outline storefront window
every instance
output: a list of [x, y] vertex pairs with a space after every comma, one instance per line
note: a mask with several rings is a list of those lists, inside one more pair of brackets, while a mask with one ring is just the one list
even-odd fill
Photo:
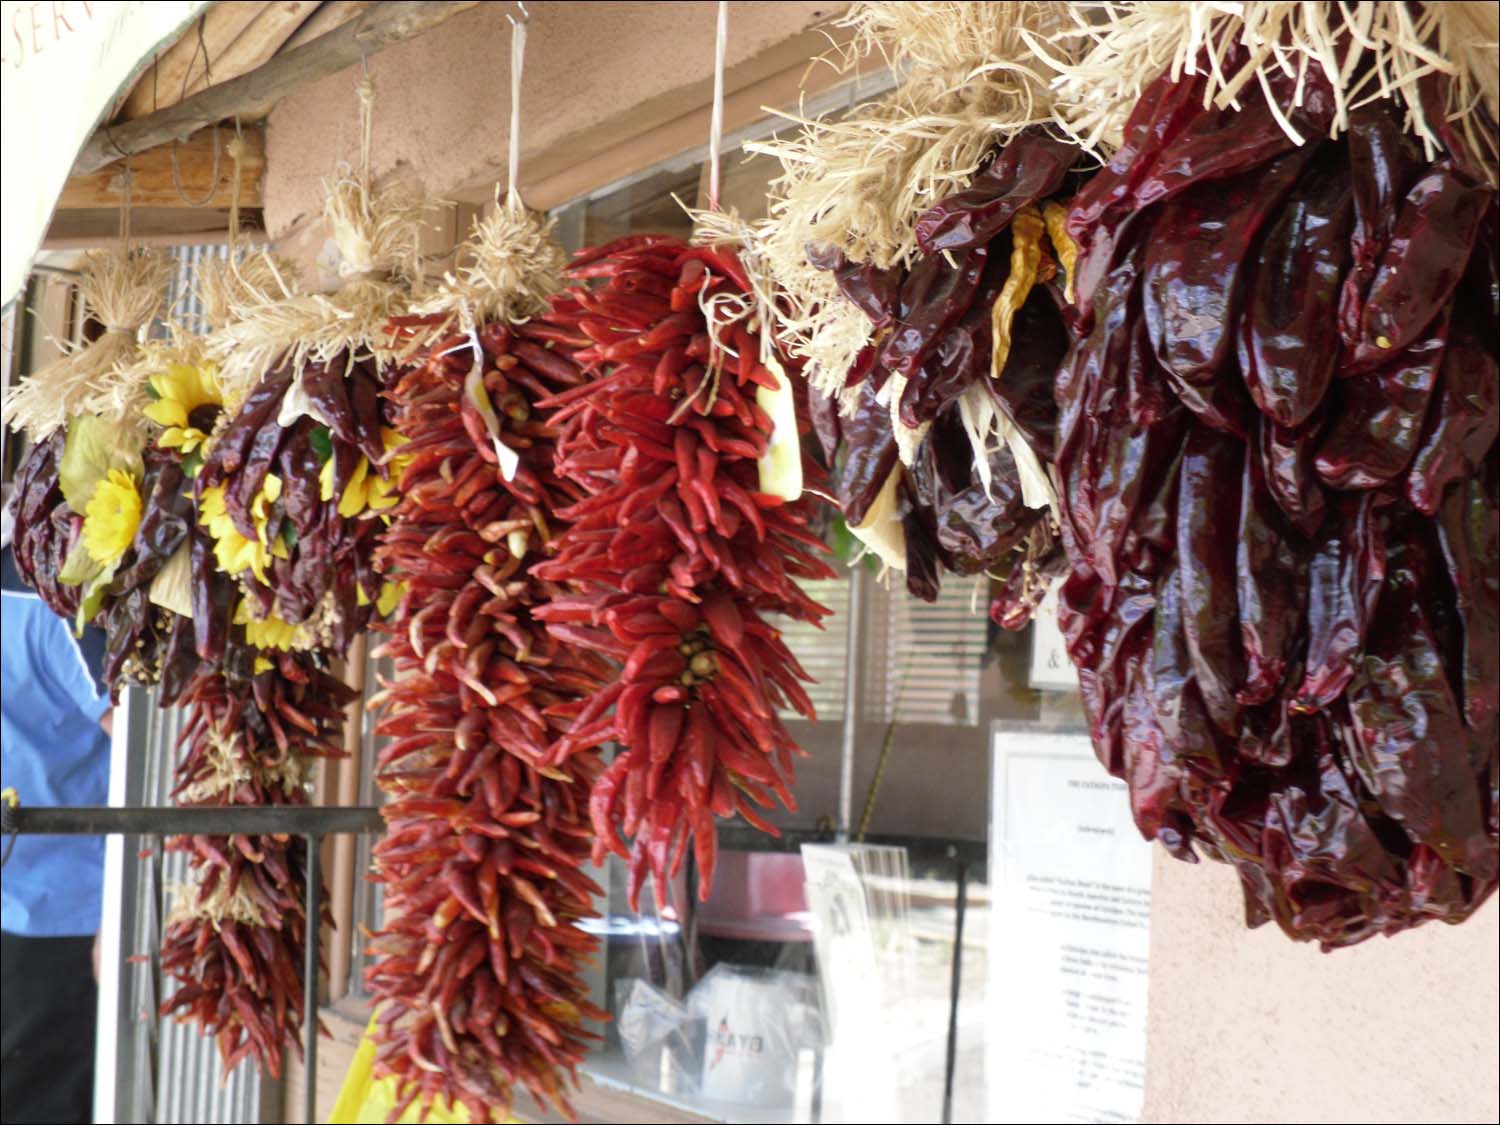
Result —
[[[658, 909], [648, 880], [637, 911], [627, 904], [625, 863], [612, 857], [591, 875], [604, 890], [589, 928], [603, 946], [590, 979], [592, 1000], [613, 1015], [585, 1069], [579, 1108], [584, 1118], [781, 1122], [1029, 1120], [1037, 1074], [1080, 1091], [1079, 1120], [1129, 1119], [1136, 1038], [1119, 1030], [1144, 1014], [1130, 1009], [1144, 962], [1104, 941], [1080, 942], [1072, 927], [1099, 896], [1078, 880], [1075, 866], [1093, 861], [1064, 837], [1079, 825], [1033, 823], [1040, 810], [1065, 807], [1034, 788], [1101, 776], [1089, 757], [1082, 707], [1051, 616], [1015, 634], [990, 622], [991, 578], [950, 576], [934, 604], [908, 596], [903, 579], [860, 560], [841, 560], [835, 579], [807, 584], [807, 592], [832, 611], [823, 628], [783, 621], [784, 640], [817, 682], [808, 688], [818, 721], [787, 712], [781, 717], [807, 756], [797, 763], [796, 809], [767, 811], [781, 836], [771, 837], [738, 820], [721, 823], [718, 865], [710, 897], [699, 902], [698, 873], [690, 856]], [[571, 250], [638, 233], [692, 234], [685, 206], [705, 206], [707, 169], [691, 154], [555, 211], [557, 237]], [[773, 160], [733, 157], [724, 161], [722, 201], [752, 220], [762, 214]], [[354, 889], [350, 999], [361, 999], [366, 935], [381, 924], [381, 888], [361, 878]], [[362, 733], [361, 801], [381, 801], [373, 780], [379, 743], [368, 715]], [[1145, 928], [1140, 903], [1121, 900], [1107, 925]], [[1125, 1097], [1088, 1103], [1092, 1090], [1124, 1083]], [[364, 667], [369, 685], [392, 673], [371, 656]], [[1031, 981], [1008, 971], [1021, 963], [1048, 967]], [[1047, 1027], [1035, 1044], [1017, 1039], [1017, 1027]], [[368, 870], [370, 841], [360, 841], [356, 870]]]
[[[614, 1015], [586, 1072], [595, 1084], [692, 1114], [725, 1121], [990, 1120], [1005, 1104], [991, 1089], [1005, 1068], [994, 1056], [996, 955], [1006, 955], [991, 926], [992, 764], [997, 730], [1078, 732], [1084, 720], [1077, 691], [1067, 679], [1049, 682], [1046, 635], [1003, 632], [988, 619], [991, 579], [952, 577], [932, 605], [907, 596], [901, 575], [878, 575], [862, 560], [808, 590], [834, 612], [822, 629], [787, 622], [785, 640], [818, 682], [810, 691], [819, 721], [782, 716], [808, 756], [797, 764], [796, 810], [769, 814], [782, 835], [775, 839], [734, 820], [721, 826], [719, 863], [710, 897], [701, 904], [691, 858], [658, 909], [647, 886], [638, 912], [626, 904], [624, 863], [612, 858], [594, 877], [606, 890], [594, 928], [605, 946], [593, 979], [594, 1000]], [[559, 234], [572, 249], [636, 233], [691, 233], [682, 204], [704, 205], [705, 166], [691, 156], [558, 210]], [[762, 213], [773, 160], [735, 158], [725, 160], [722, 201], [752, 220]]]

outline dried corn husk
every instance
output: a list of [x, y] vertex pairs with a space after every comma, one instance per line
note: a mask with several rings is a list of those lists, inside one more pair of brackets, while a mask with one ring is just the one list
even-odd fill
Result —
[[280, 256], [258, 246], [239, 256], [204, 261], [197, 270], [196, 289], [204, 320], [211, 329], [222, 328], [233, 318], [235, 310], [291, 298], [301, 291], [300, 281], [294, 268]]
[[413, 305], [411, 312], [421, 315], [444, 315], [449, 319], [432, 335], [440, 335], [455, 324], [464, 333], [484, 323], [524, 321], [545, 312], [552, 297], [562, 289], [567, 255], [551, 236], [555, 223], [538, 213], [527, 210], [515, 194], [498, 201], [487, 215], [475, 219], [469, 238], [457, 251], [455, 271], [448, 273], [428, 296]]
[[362, 154], [358, 167], [342, 165], [327, 190], [324, 211], [339, 258], [338, 273], [345, 283], [333, 294], [298, 293], [277, 268], [274, 288], [242, 280], [223, 296], [225, 323], [211, 338], [208, 354], [219, 363], [219, 377], [229, 409], [236, 407], [265, 373], [286, 362], [299, 367], [311, 362], [326, 362], [343, 353], [371, 354], [383, 362], [401, 359], [411, 348], [410, 341], [395, 343], [387, 330], [387, 321], [408, 312], [413, 293], [422, 283], [421, 231], [433, 205], [409, 184], [395, 179], [375, 186], [370, 170], [369, 145], [373, 85], [368, 77], [360, 82]]
[[102, 337], [77, 348], [23, 380], [7, 394], [3, 408], [7, 424], [14, 430], [25, 430], [34, 441], [42, 438], [81, 413], [95, 413], [110, 421], [136, 422], [139, 388], [120, 380], [119, 373], [137, 354], [137, 334], [161, 312], [173, 266], [172, 260], [155, 250], [118, 247], [88, 253], [81, 268], [79, 285], [85, 304], [106, 327]]
[[[1335, 136], [1347, 129], [1349, 109], [1374, 98], [1399, 98], [1405, 103], [1410, 129], [1424, 141], [1430, 159], [1442, 149], [1438, 122], [1430, 119], [1419, 98], [1418, 79], [1433, 72], [1449, 76], [1446, 116], [1456, 125], [1473, 161], [1494, 180], [1497, 146], [1494, 122], [1500, 117], [1497, 43], [1500, 39], [1500, 9], [1494, 2], [1444, 2], [1419, 6], [1402, 3], [1288, 2], [1197, 3], [1186, 0], [1150, 0], [1126, 5], [1090, 1], [1072, 5], [1072, 27], [1047, 35], [1038, 30], [1027, 35], [1037, 53], [1059, 72], [1054, 87], [1057, 122], [1086, 148], [1108, 155], [1120, 142], [1123, 125], [1148, 84], [1166, 70], [1175, 78], [1207, 69], [1206, 96], [1222, 107], [1232, 105], [1239, 94], [1277, 69], [1292, 74], [1319, 67], [1335, 89], [1337, 112], [1330, 132]], [[1248, 50], [1248, 58], [1234, 65], [1223, 61], [1236, 44]], [[1289, 136], [1301, 144], [1302, 139], [1289, 122], [1282, 122]]]
[[[806, 359], [814, 390], [840, 396], [844, 375], [870, 337], [868, 320], [841, 295], [830, 274], [807, 264], [805, 250], [810, 243], [836, 246], [851, 260], [885, 267], [912, 262], [918, 254], [914, 226], [919, 215], [937, 201], [967, 186], [989, 152], [1025, 127], [1051, 121], [1049, 84], [1056, 73], [1027, 46], [1023, 31], [1048, 35], [1067, 26], [1064, 4], [1027, 0], [1019, 3], [887, 2], [857, 4], [837, 23], [855, 34], [835, 64], [849, 71], [862, 59], [879, 54], [899, 75], [891, 93], [858, 107], [838, 121], [785, 115], [801, 127], [794, 136], [746, 145], [747, 150], [776, 156], [783, 170], [772, 186], [768, 220], [756, 228], [761, 253], [776, 287], [776, 327], [791, 352]], [[852, 410], [855, 394], [842, 394], [842, 406]]]

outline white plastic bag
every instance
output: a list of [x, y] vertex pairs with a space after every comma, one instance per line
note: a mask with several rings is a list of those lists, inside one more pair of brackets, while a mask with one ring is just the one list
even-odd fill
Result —
[[616, 1026], [626, 1060], [637, 1082], [665, 1093], [691, 1095], [696, 1093], [698, 1084], [698, 1057], [701, 1038], [686, 1007], [666, 992], [639, 978], [626, 978], [615, 983]]
[[797, 1092], [799, 1065], [821, 1047], [822, 1037], [815, 978], [803, 974], [720, 963], [704, 976], [688, 995], [688, 1011], [703, 1023], [704, 1035], [699, 1091], [702, 1097], [745, 1105], [791, 1105]]

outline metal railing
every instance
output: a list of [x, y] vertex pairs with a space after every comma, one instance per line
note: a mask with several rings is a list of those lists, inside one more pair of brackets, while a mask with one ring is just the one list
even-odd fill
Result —
[[306, 929], [303, 976], [304, 998], [304, 1110], [307, 1123], [315, 1120], [318, 1019], [319, 934], [322, 905], [321, 892], [320, 849], [323, 835], [379, 832], [384, 827], [378, 806], [112, 807], [15, 807], [0, 804], [0, 831], [8, 837], [20, 834], [109, 836], [240, 835], [301, 835], [307, 843], [304, 900]]

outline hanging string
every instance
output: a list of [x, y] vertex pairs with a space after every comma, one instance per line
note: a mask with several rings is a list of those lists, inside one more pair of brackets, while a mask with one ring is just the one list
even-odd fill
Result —
[[360, 117], [360, 164], [358, 178], [359, 192], [362, 211], [366, 218], [370, 218], [369, 195], [371, 176], [371, 160], [373, 117], [373, 105], [375, 98], [374, 83], [368, 69], [368, 59], [366, 55], [361, 61], [361, 77], [357, 85]]
[[235, 137], [229, 144], [227, 148], [231, 163], [232, 173], [231, 198], [228, 219], [228, 245], [229, 255], [232, 261], [236, 255], [239, 230], [241, 191], [242, 160], [244, 155], [244, 144], [241, 121], [237, 114], [234, 119]]
[[511, 209], [524, 209], [518, 191], [518, 185], [521, 85], [529, 14], [524, 3], [517, 3], [522, 14], [519, 20], [507, 13], [512, 28], [510, 70], [510, 116], [508, 146], [508, 179], [507, 202]]
[[[170, 164], [172, 183], [179, 199], [186, 205], [193, 208], [201, 208], [212, 201], [219, 183], [220, 159], [220, 145], [218, 129], [215, 125], [212, 136], [213, 156], [209, 187], [200, 199], [194, 200], [188, 197], [183, 186], [178, 155], [179, 141], [174, 137], [170, 147]], [[186, 99], [191, 79], [192, 66], [201, 54], [203, 60], [204, 74], [203, 80], [205, 88], [213, 86], [211, 62], [204, 33], [205, 17], [200, 15], [197, 26], [197, 42], [194, 53], [184, 74], [178, 100], [179, 104]], [[156, 68], [153, 66], [153, 106], [156, 100]]]
[[728, 7], [727, 0], [720, 0], [718, 5], [715, 56], [714, 85], [709, 148], [710, 173], [708, 209], [714, 212], [719, 211], [720, 185], [720, 150], [722, 146], [723, 122], [723, 94], [725, 61], [727, 38], [727, 21]]
[[220, 144], [218, 126], [211, 129], [213, 150], [210, 182], [202, 197], [196, 200], [189, 198], [183, 185], [178, 154], [179, 143], [175, 138], [170, 147], [170, 164], [172, 183], [178, 197], [187, 207], [198, 208], [206, 206], [213, 200], [218, 187], [220, 175]]
[[131, 157], [128, 153], [124, 158], [123, 171], [123, 197], [120, 221], [120, 238], [123, 246], [128, 252], [130, 240], [133, 174], [131, 166]]

